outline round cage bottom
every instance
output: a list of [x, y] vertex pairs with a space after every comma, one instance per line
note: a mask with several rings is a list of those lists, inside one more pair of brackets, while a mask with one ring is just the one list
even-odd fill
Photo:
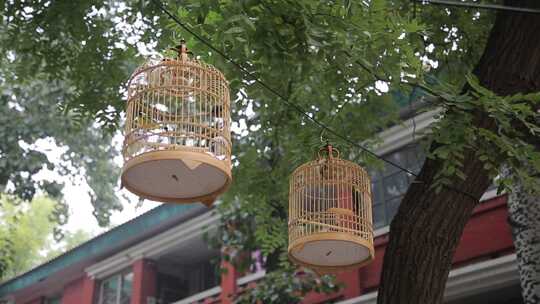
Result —
[[122, 184], [130, 191], [144, 198], [157, 201], [179, 203], [201, 202], [207, 205], [211, 205], [218, 195], [224, 192], [228, 187], [232, 179], [226, 163], [204, 152], [176, 151], [155, 151], [142, 154], [131, 159], [125, 164], [122, 174]]
[[320, 273], [332, 273], [359, 267], [370, 262], [374, 257], [374, 253], [372, 248], [366, 241], [361, 238], [352, 236], [349, 234], [337, 232], [327, 232], [307, 236], [296, 240], [293, 244], [289, 245], [289, 255], [292, 260], [301, 265], [311, 268]]

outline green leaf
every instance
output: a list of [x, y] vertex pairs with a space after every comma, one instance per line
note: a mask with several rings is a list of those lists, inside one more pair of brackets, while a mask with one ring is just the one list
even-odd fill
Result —
[[240, 27], [236, 26], [238, 27], [232, 27], [225, 31], [224, 34], [237, 34], [242, 33], [244, 32], [244, 28]]

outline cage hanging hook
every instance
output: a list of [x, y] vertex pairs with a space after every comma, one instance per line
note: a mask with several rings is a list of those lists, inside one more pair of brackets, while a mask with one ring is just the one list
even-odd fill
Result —
[[174, 51], [177, 52], [177, 58], [182, 60], [186, 60], [188, 57], [188, 55], [192, 55], [191, 51], [187, 48], [187, 45], [185, 39], [182, 38], [179, 43], [179, 44], [174, 47], [169, 48], [169, 49]]
[[325, 129], [326, 128], [321, 128], [321, 131], [319, 135], [321, 143], [323, 143], [327, 145], [329, 145], [329, 139], [324, 137]]
[[[340, 153], [338, 149], [335, 147], [327, 140], [325, 144], [318, 150], [317, 154], [319, 159], [328, 158], [328, 159], [337, 157], [338, 158], [340, 157]], [[321, 153], [322, 153], [326, 154], [326, 157], [322, 156]]]

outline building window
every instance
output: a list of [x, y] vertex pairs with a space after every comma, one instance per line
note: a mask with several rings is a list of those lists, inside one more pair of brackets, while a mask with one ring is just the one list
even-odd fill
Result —
[[60, 304], [61, 302], [61, 295], [56, 295], [58, 296], [48, 297], [44, 300], [44, 304]]
[[158, 303], [173, 303], [212, 288], [218, 286], [220, 277], [219, 265], [214, 264], [209, 260], [193, 263], [187, 265], [169, 265], [158, 274]]
[[100, 285], [100, 289], [99, 300], [98, 304], [129, 304], [131, 301], [133, 278], [133, 274], [131, 271], [114, 275], [102, 281]]
[[[374, 228], [380, 228], [389, 225], [396, 212], [401, 201], [410, 184], [415, 177], [385, 162], [383, 168], [376, 170], [370, 170], [372, 181], [373, 205], [373, 212]], [[417, 174], [424, 162], [425, 156], [421, 148], [418, 144], [410, 144], [400, 149], [385, 155], [384, 158], [397, 164]]]

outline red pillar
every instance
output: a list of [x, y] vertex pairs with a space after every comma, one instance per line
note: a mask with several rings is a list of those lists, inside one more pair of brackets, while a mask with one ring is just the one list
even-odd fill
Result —
[[61, 304], [77, 304], [82, 303], [82, 300], [86, 300], [83, 296], [83, 289], [85, 277], [84, 277], [77, 280], [71, 282], [64, 286], [64, 288], [62, 292], [62, 295]]
[[94, 302], [94, 297], [96, 289], [96, 283], [94, 279], [86, 276], [83, 280], [82, 293], [81, 300], [80, 304], [93, 304]]
[[75, 281], [71, 282], [63, 288], [61, 303], [64, 304], [93, 304], [94, 302], [95, 280], [87, 276], [85, 276]]
[[234, 296], [237, 290], [237, 277], [238, 275], [236, 270], [232, 264], [226, 261], [221, 261], [221, 268], [225, 270], [221, 273], [221, 290], [222, 288], [221, 297], [221, 303], [226, 304], [232, 304], [234, 300]]
[[25, 303], [26, 304], [42, 304], [44, 301], [43, 297], [39, 297], [39, 298], [34, 299]]
[[133, 284], [131, 304], [147, 304], [147, 299], [150, 297], [156, 297], [157, 293], [157, 273], [155, 265], [153, 261], [144, 259], [141, 259], [134, 262], [133, 267]]
[[336, 275], [337, 281], [345, 283], [345, 288], [341, 292], [345, 299], [355, 298], [361, 294], [361, 290], [360, 273], [359, 269], [355, 269], [349, 271], [343, 272]]

